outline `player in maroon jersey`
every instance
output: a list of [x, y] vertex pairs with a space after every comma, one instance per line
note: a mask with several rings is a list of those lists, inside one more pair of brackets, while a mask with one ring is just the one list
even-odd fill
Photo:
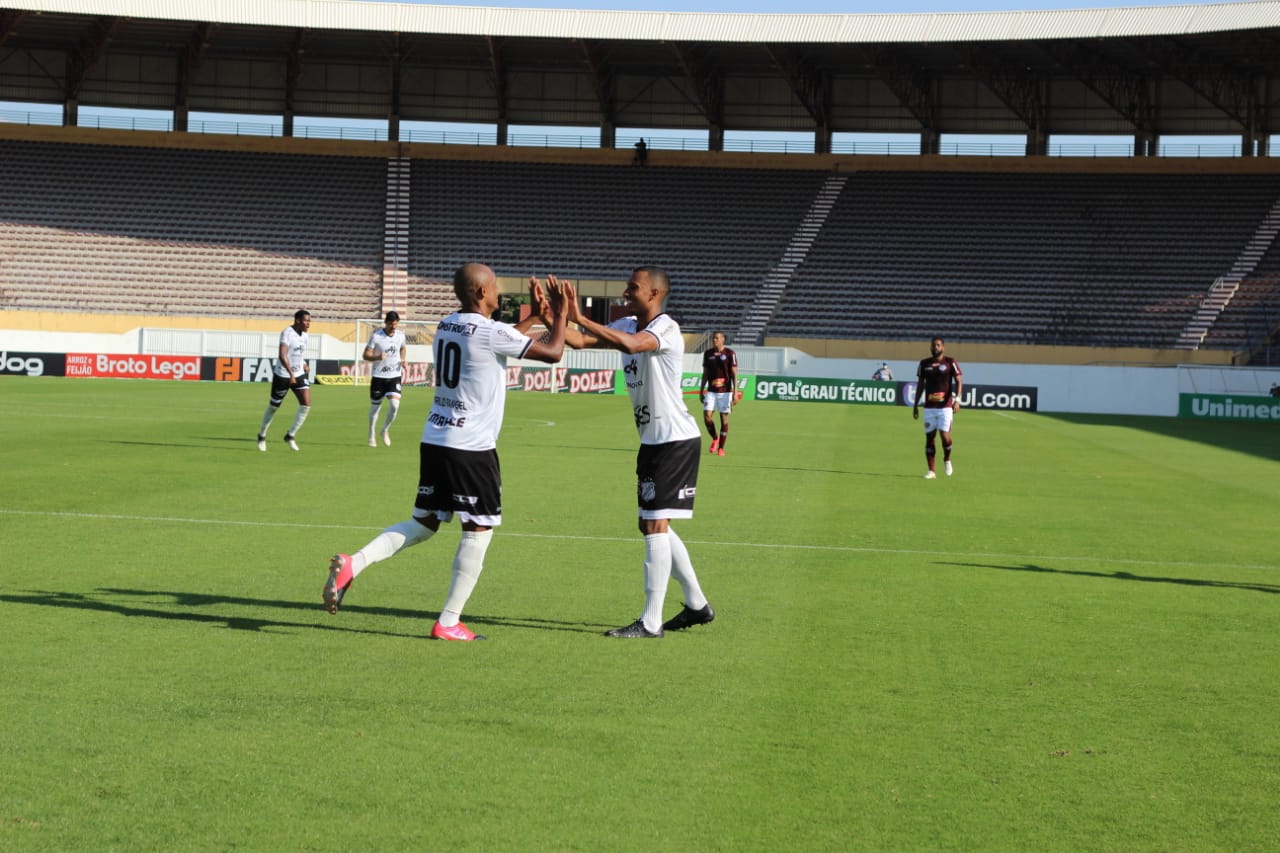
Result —
[[[731, 411], [738, 398], [737, 381], [737, 359], [734, 351], [724, 346], [726, 338], [723, 332], [715, 331], [712, 336], [712, 346], [704, 352], [702, 377], [700, 387], [700, 397], [704, 410], [704, 422], [712, 441], [708, 453], [724, 456]], [[718, 436], [713, 416], [717, 410], [720, 414], [720, 428]]]
[[928, 468], [924, 479], [935, 479], [935, 434], [941, 434], [944, 457], [944, 468], [946, 476], [951, 476], [953, 472], [951, 457], [952, 450], [951, 427], [953, 414], [959, 411], [962, 389], [962, 371], [958, 362], [945, 354], [945, 343], [942, 337], [933, 337], [931, 341], [931, 357], [920, 360], [917, 376], [917, 386], [913, 410], [913, 418], [918, 420], [920, 416], [919, 410], [921, 398], [925, 400], [925, 452]]

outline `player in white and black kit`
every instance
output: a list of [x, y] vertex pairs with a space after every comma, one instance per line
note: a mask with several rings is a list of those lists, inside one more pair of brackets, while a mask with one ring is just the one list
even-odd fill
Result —
[[[670, 520], [692, 518], [701, 447], [699, 426], [687, 408], [682, 393], [684, 344], [679, 325], [662, 309], [670, 288], [669, 275], [657, 267], [645, 266], [632, 272], [623, 294], [626, 306], [635, 313], [604, 327], [580, 314], [576, 298], [567, 299], [569, 319], [582, 329], [566, 333], [566, 343], [575, 348], [603, 345], [622, 351], [622, 364], [640, 444], [636, 465], [639, 527], [645, 542], [644, 583], [646, 602], [642, 616], [631, 624], [606, 632], [607, 636], [625, 638], [658, 638], [667, 630], [679, 630], [713, 621], [715, 614], [702, 591], [686, 547], [670, 525]], [[673, 574], [686, 596], [682, 610], [664, 624], [662, 614], [668, 584]], [[551, 277], [550, 290], [560, 285]]]
[[282, 331], [279, 342], [278, 358], [275, 364], [269, 403], [264, 413], [257, 437], [257, 448], [261, 451], [267, 451], [266, 435], [270, 425], [288, 393], [292, 391], [300, 404], [293, 423], [284, 437], [285, 443], [294, 451], [300, 450], [294, 438], [307, 418], [310, 408], [310, 393], [306, 353], [309, 339], [308, 330], [311, 324], [310, 313], [304, 309], [295, 312], [293, 324]]
[[389, 311], [385, 316], [384, 327], [374, 331], [369, 340], [363, 353], [364, 361], [372, 363], [370, 390], [371, 405], [368, 417], [368, 445], [376, 448], [375, 430], [378, 413], [385, 399], [387, 410], [381, 432], [383, 443], [389, 447], [391, 443], [389, 431], [398, 414], [402, 388], [402, 366], [406, 351], [406, 339], [404, 333], [397, 330], [400, 317], [397, 311]]
[[435, 639], [468, 641], [478, 638], [460, 620], [461, 613], [479, 577], [494, 528], [502, 522], [501, 483], [496, 443], [502, 424], [505, 405], [507, 358], [524, 358], [555, 364], [562, 356], [566, 323], [565, 304], [558, 288], [549, 293], [534, 292], [534, 300], [550, 312], [549, 331], [538, 341], [523, 334], [539, 319], [536, 313], [516, 327], [489, 319], [500, 303], [495, 273], [486, 265], [471, 263], [459, 268], [454, 277], [454, 289], [462, 309], [442, 319], [437, 326], [434, 343], [436, 387], [433, 403], [422, 434], [418, 488], [411, 518], [387, 528], [356, 553], [334, 555], [322, 593], [326, 609], [335, 614], [352, 582], [366, 567], [427, 539], [456, 514], [464, 529], [453, 561], [451, 586], [430, 636]]

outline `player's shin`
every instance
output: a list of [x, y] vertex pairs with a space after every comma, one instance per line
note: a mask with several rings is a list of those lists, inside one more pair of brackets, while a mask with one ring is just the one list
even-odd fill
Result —
[[288, 435], [295, 436], [308, 417], [310, 406], [300, 405], [293, 423], [289, 431]]
[[447, 628], [458, 624], [462, 611], [478, 580], [483, 568], [483, 560], [493, 534], [492, 529], [483, 531], [463, 531], [453, 564], [451, 584], [438, 621], [441, 626]]
[[671, 557], [671, 574], [681, 586], [683, 592], [685, 605], [694, 610], [700, 610], [707, 604], [707, 600], [701, 588], [688, 551], [683, 542], [673, 529], [668, 529]]
[[645, 558], [644, 565], [646, 604], [642, 620], [646, 629], [655, 633], [660, 630], [663, 622], [662, 613], [667, 588], [672, 572], [672, 549], [670, 532], [645, 535]]
[[275, 404], [269, 404], [265, 409], [259, 431], [259, 435], [266, 435], [268, 429], [276, 413], [279, 409], [279, 406]]

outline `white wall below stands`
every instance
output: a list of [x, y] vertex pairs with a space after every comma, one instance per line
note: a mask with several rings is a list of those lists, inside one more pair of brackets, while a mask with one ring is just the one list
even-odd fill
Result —
[[[966, 385], [1027, 386], [1038, 388], [1037, 411], [1063, 413], [1177, 416], [1180, 393], [1219, 393], [1266, 396], [1273, 384], [1280, 383], [1280, 368], [1180, 366], [1158, 367], [969, 363], [959, 358]], [[870, 379], [882, 360], [815, 358], [794, 349], [738, 347], [740, 374], [771, 374], [811, 378]], [[896, 381], [914, 381], [918, 362], [888, 361]], [[690, 368], [692, 354], [686, 356], [686, 370], [700, 371], [700, 354]]]
[[[1232, 393], [1265, 396], [1272, 384], [1280, 383], [1280, 368], [1181, 367], [1151, 367], [969, 363], [961, 361], [966, 384], [989, 386], [1029, 386], [1038, 388], [1038, 410], [1044, 412], [1169, 416], [1178, 415], [1179, 393]], [[790, 348], [737, 347], [740, 375], [780, 376], [839, 379], [869, 379], [881, 362], [877, 360], [816, 358]], [[0, 350], [11, 352], [43, 352], [142, 353], [144, 345], [141, 329], [124, 335], [0, 330]], [[619, 354], [609, 350], [567, 351], [562, 366], [574, 368], [618, 368]], [[327, 335], [317, 335], [312, 342], [313, 358], [351, 360], [352, 344]], [[262, 334], [258, 352], [166, 352], [161, 354], [274, 356], [278, 334]], [[889, 361], [897, 381], [914, 381], [917, 362]], [[684, 371], [694, 373], [701, 372], [701, 352], [685, 354]]]

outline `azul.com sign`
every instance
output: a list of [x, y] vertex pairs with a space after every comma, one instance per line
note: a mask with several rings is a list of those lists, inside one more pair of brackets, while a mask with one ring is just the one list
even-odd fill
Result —
[[1183, 393], [1179, 395], [1179, 416], [1187, 418], [1222, 420], [1263, 421], [1280, 421], [1280, 399], [1261, 396], [1219, 395]]

